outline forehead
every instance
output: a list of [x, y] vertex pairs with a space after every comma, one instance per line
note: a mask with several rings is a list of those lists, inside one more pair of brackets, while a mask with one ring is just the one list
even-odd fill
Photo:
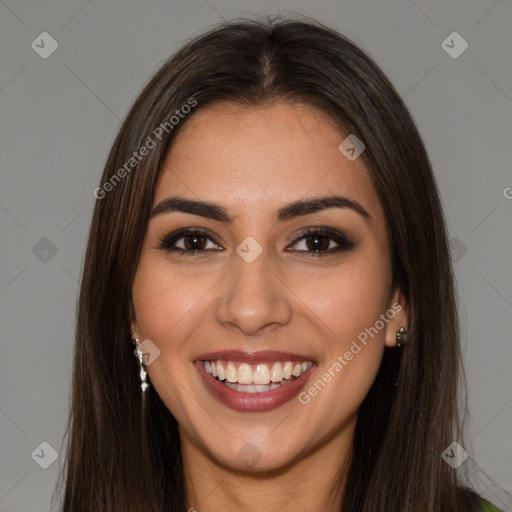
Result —
[[339, 151], [338, 146], [346, 136], [326, 115], [310, 106], [280, 102], [258, 107], [249, 107], [224, 102], [197, 110], [179, 132], [168, 152], [155, 191], [154, 205], [171, 195], [178, 194], [189, 197], [214, 200], [227, 206], [232, 210], [250, 213], [273, 208], [300, 199], [338, 193], [361, 202], [374, 218], [383, 217], [378, 200], [361, 157], [351, 162]]

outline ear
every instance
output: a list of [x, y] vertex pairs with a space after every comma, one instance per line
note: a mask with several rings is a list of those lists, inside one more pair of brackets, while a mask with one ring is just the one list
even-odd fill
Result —
[[397, 288], [393, 294], [386, 315], [389, 320], [386, 328], [385, 347], [397, 347], [396, 332], [403, 326], [407, 332], [409, 328], [409, 306], [406, 298], [401, 291]]
[[139, 338], [138, 331], [138, 327], [136, 323], [132, 320], [131, 322], [130, 320], [130, 335], [132, 338], [133, 339]]
[[129, 314], [130, 322], [130, 335], [132, 339], [140, 338], [139, 337], [139, 330], [137, 322], [133, 314]]
[[134, 339], [139, 337], [138, 334], [138, 325], [136, 319], [135, 311], [132, 297], [130, 297], [129, 311], [128, 315], [130, 320], [130, 336]]

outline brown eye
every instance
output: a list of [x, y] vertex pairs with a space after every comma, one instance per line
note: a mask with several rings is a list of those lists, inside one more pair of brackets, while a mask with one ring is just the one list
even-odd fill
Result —
[[192, 250], [201, 250], [205, 248], [206, 244], [206, 237], [202, 235], [190, 234], [192, 235], [187, 235], [181, 238], [184, 240], [184, 244], [185, 249]]
[[161, 241], [159, 247], [167, 251], [190, 255], [195, 255], [207, 252], [213, 250], [218, 251], [220, 245], [214, 235], [206, 230], [195, 228], [197, 229], [182, 229], [165, 236]]
[[328, 237], [323, 235], [317, 236], [319, 235], [314, 235], [305, 237], [306, 245], [307, 248], [312, 251], [324, 251], [328, 249], [330, 244], [331, 239]]
[[303, 252], [307, 255], [315, 257], [333, 254], [343, 251], [347, 251], [355, 247], [355, 243], [349, 240], [343, 233], [327, 228], [319, 227], [321, 228], [311, 228], [302, 233], [294, 242], [291, 247], [296, 247], [295, 251], [299, 252]]

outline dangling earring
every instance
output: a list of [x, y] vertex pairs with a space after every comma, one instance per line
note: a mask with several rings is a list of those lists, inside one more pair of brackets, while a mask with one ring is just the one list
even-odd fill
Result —
[[[402, 327], [396, 332], [397, 347], [401, 347], [405, 342], [407, 338], [408, 332], [404, 327]], [[400, 372], [398, 372], [397, 377], [395, 383], [395, 387], [398, 387], [398, 385], [400, 377]]]
[[139, 360], [140, 368], [140, 372], [141, 388], [143, 393], [146, 391], [149, 386], [149, 382], [148, 384], [146, 380], [147, 373], [144, 368], [143, 363], [143, 355], [142, 350], [139, 348], [140, 340], [136, 338], [131, 340], [133, 341], [133, 342], [136, 347], [137, 355]]
[[408, 332], [404, 327], [402, 327], [396, 332], [397, 347], [399, 347], [404, 344], [407, 338]]

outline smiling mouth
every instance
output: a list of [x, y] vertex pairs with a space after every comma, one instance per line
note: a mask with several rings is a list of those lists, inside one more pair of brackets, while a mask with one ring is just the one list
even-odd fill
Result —
[[286, 385], [299, 378], [313, 365], [313, 361], [277, 361], [270, 365], [266, 363], [256, 364], [249, 364], [241, 362], [222, 360], [204, 360], [203, 362], [206, 373], [216, 380], [222, 383], [227, 387], [238, 392], [251, 393], [262, 393], [273, 390]]

